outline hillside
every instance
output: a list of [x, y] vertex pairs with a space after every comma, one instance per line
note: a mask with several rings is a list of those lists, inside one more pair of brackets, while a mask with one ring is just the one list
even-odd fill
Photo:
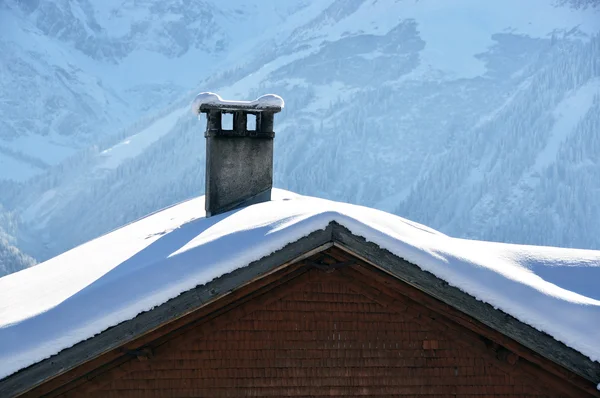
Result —
[[[600, 10], [595, 2], [511, 1], [486, 2], [463, 0], [458, 2], [334, 0], [320, 2], [294, 1], [278, 8], [259, 2], [231, 2], [186, 6], [184, 2], [170, 2], [167, 11], [159, 1], [96, 3], [66, 0], [55, 4], [63, 13], [47, 11], [49, 0], [31, 11], [10, 0], [4, 7], [16, 16], [11, 29], [23, 31], [18, 50], [4, 38], [0, 42], [13, 56], [28, 59], [16, 51], [35, 52], [40, 40], [74, 55], [69, 62], [79, 73], [99, 79], [103, 88], [83, 78], [47, 90], [61, 97], [59, 108], [72, 110], [75, 125], [31, 116], [60, 117], [59, 113], [36, 103], [29, 109], [18, 105], [30, 98], [47, 98], [36, 94], [45, 84], [24, 93], [32, 78], [24, 75], [17, 85], [6, 79], [0, 108], [0, 162], [17, 162], [19, 167], [3, 167], [3, 178], [20, 181], [1, 190], [0, 201], [21, 219], [17, 247], [40, 261], [160, 208], [202, 193], [204, 184], [204, 125], [189, 112], [189, 103], [196, 91], [216, 91], [224, 98], [251, 99], [271, 91], [286, 99], [286, 110], [276, 116], [275, 185], [302, 193], [380, 208], [433, 227], [454, 236], [510, 242], [600, 249], [600, 207], [600, 162]], [[40, 57], [42, 73], [59, 73], [56, 65], [65, 58]], [[53, 18], [71, 23], [45, 29], [41, 21]], [[1, 56], [0, 72], [20, 77]], [[95, 112], [79, 111], [68, 103], [84, 104]]]

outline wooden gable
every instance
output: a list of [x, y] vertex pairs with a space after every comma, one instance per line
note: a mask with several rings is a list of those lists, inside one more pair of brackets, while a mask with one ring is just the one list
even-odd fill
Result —
[[512, 397], [587, 397], [600, 396], [591, 383], [469, 316], [384, 272], [340, 248], [330, 247], [298, 262], [279, 269], [171, 322], [163, 325], [37, 386], [22, 396], [75, 397], [206, 397], [229, 396], [345, 396]]

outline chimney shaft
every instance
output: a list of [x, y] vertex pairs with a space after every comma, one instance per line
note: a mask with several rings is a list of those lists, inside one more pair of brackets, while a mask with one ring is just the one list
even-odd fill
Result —
[[[270, 200], [273, 176], [273, 143], [274, 133], [273, 128], [274, 114], [281, 111], [284, 105], [282, 98], [272, 94], [263, 96], [254, 101], [224, 101], [216, 93], [200, 93], [193, 102], [193, 110], [196, 114], [207, 113], [206, 144], [206, 165], [205, 202], [206, 216], [208, 217], [241, 207]], [[233, 130], [223, 130], [222, 118], [224, 114], [233, 114]], [[247, 128], [248, 114], [256, 118], [255, 129], [251, 130]]]

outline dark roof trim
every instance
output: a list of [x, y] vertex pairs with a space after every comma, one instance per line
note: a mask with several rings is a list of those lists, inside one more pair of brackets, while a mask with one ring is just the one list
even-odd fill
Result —
[[42, 383], [143, 335], [162, 325], [175, 320], [251, 282], [268, 275], [277, 270], [308, 257], [331, 246], [336, 245], [395, 277], [452, 306], [552, 361], [594, 383], [600, 383], [600, 364], [559, 342], [550, 336], [533, 328], [479, 300], [403, 259], [351, 232], [336, 222], [332, 222], [325, 229], [316, 231], [268, 256], [210, 282], [183, 293], [163, 304], [130, 320], [110, 328], [95, 336], [18, 372], [0, 381], [0, 396], [15, 396], [31, 389]]

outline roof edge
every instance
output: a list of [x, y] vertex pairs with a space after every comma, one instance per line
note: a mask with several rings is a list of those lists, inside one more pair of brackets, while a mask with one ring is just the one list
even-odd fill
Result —
[[325, 229], [317, 230], [271, 254], [212, 281], [189, 290], [151, 310], [139, 314], [133, 319], [123, 322], [35, 364], [20, 370], [0, 380], [0, 396], [17, 396], [35, 388], [44, 382], [60, 375], [107, 352], [134, 340], [163, 325], [176, 320], [227, 295], [233, 291], [335, 245], [375, 267], [457, 309], [551, 361], [595, 384], [600, 383], [600, 363], [569, 347], [551, 336], [532, 327], [455, 287], [434, 275], [407, 261], [361, 236], [356, 235], [339, 223], [332, 220]]

